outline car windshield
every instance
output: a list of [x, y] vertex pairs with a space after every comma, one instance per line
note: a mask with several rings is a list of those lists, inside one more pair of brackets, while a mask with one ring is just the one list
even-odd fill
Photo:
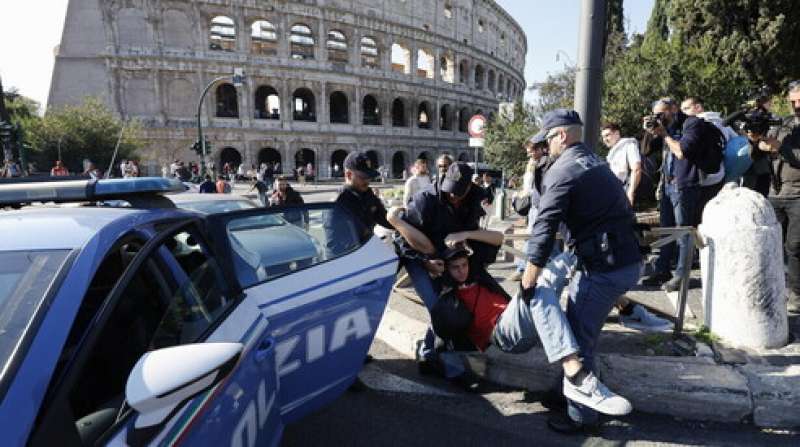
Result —
[[66, 250], [53, 250], [49, 251], [12, 251], [0, 252], [0, 379], [4, 380], [9, 372], [10, 361], [19, 347], [24, 335], [32, 320], [36, 310], [43, 300], [54, 279], [62, 267], [70, 251]]
[[177, 204], [181, 208], [208, 214], [213, 214], [246, 209], [251, 209], [256, 207], [252, 202], [245, 200], [212, 200], [208, 201], [188, 202]]

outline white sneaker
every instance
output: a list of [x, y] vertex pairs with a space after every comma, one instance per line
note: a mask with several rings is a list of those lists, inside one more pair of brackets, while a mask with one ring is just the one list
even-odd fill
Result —
[[584, 405], [601, 413], [613, 416], [623, 416], [629, 414], [633, 408], [631, 404], [627, 399], [612, 392], [601, 382], [597, 378], [593, 373], [589, 373], [583, 380], [580, 386], [572, 384], [565, 376], [563, 380], [563, 393], [566, 398], [574, 402]]
[[669, 331], [673, 326], [670, 321], [659, 317], [650, 312], [643, 306], [635, 304], [631, 315], [627, 315], [619, 314], [619, 320], [621, 325], [628, 328], [640, 330], [646, 332], [662, 332]]

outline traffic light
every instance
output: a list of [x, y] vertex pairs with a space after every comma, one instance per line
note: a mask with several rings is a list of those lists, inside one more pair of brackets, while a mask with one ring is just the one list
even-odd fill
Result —
[[[199, 141], [195, 141], [191, 147], [194, 152], [198, 155], [202, 157], [203, 154], [203, 150], [202, 146]], [[212, 152], [212, 146], [209, 140], [205, 139], [205, 146], [206, 152], [207, 154]]]

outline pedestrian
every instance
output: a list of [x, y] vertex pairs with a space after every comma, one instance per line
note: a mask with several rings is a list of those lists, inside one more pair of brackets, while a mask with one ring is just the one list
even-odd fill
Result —
[[66, 167], [64, 166], [62, 161], [58, 159], [55, 163], [54, 167], [51, 169], [50, 174], [52, 176], [69, 176], [70, 174]]
[[448, 154], [444, 154], [437, 158], [436, 162], [437, 174], [435, 180], [435, 184], [440, 184], [444, 179], [449, 167], [453, 164], [453, 159]]
[[218, 175], [217, 178], [216, 185], [215, 183], [216, 192], [220, 194], [227, 194], [231, 193], [232, 189], [230, 183], [226, 179], [226, 175]]
[[96, 180], [102, 177], [99, 169], [97, 169], [93, 162], [90, 161], [86, 164], [86, 168], [82, 174], [84, 176]]
[[794, 115], [785, 121], [777, 138], [769, 137], [763, 139], [759, 144], [759, 150], [772, 152], [775, 157], [773, 168], [775, 173], [773, 187], [769, 199], [773, 206], [777, 218], [783, 229], [784, 250], [787, 269], [787, 303], [789, 312], [800, 314], [800, 81], [795, 81], [789, 84], [787, 99]]
[[274, 182], [274, 177], [275, 173], [273, 169], [272, 163], [266, 163], [262, 172], [262, 176], [264, 183], [271, 186]]
[[260, 204], [265, 207], [269, 206], [269, 186], [264, 182], [261, 179], [255, 178], [252, 179], [251, 187], [248, 193], [252, 192], [253, 190], [257, 190], [257, 192]]
[[[703, 147], [695, 148], [689, 143], [691, 138], [684, 140], [682, 145], [687, 151], [698, 150], [702, 153], [717, 140], [723, 143], [717, 145], [723, 152], [726, 142], [737, 135], [731, 128], [725, 125], [715, 112], [706, 112], [702, 98], [691, 96], [683, 100], [681, 104], [681, 110], [687, 117], [684, 126], [683, 135], [687, 135], [686, 126], [691, 126], [693, 121], [692, 117], [698, 118], [703, 121], [697, 121], [693, 127], [698, 127], [704, 140], [700, 143]], [[715, 173], [707, 174], [698, 168], [699, 183], [698, 202], [695, 213], [695, 219], [699, 225], [705, 205], [720, 192], [723, 186], [726, 173], [724, 165], [724, 157], [721, 157], [719, 168]], [[763, 160], [760, 164], [769, 173], [771, 164], [765, 155]], [[770, 182], [768, 178], [764, 183], [763, 192], [765, 198], [768, 193]], [[692, 132], [688, 131], [690, 138]]]
[[636, 191], [640, 183], [642, 176], [642, 162], [638, 142], [633, 138], [623, 138], [621, 135], [621, 129], [618, 124], [611, 122], [604, 125], [601, 129], [601, 137], [604, 143], [609, 149], [606, 159], [612, 171], [622, 183], [624, 190], [632, 207], [635, 203]]
[[[552, 163], [543, 179], [538, 215], [531, 234], [531, 251], [521, 283], [526, 299], [537, 300], [537, 283], [551, 256], [557, 231], [563, 222], [568, 230], [567, 241], [573, 246], [581, 266], [572, 276], [567, 307], [567, 319], [577, 342], [564, 344], [583, 361], [579, 364], [572, 362], [564, 367], [563, 391], [568, 400], [567, 417], [552, 417], [547, 425], [555, 431], [573, 433], [593, 428], [598, 422], [597, 412], [587, 403], [618, 399], [595, 376], [595, 353], [598, 339], [605, 320], [618, 298], [638, 283], [642, 259], [632, 225], [635, 217], [619, 181], [605, 162], [581, 141], [583, 124], [577, 112], [558, 108], [544, 115], [541, 131], [534, 136], [533, 143], [547, 142]], [[561, 311], [556, 299], [540, 305], [559, 307], [552, 312]]]
[[305, 203], [301, 195], [295, 190], [290, 185], [287, 177], [283, 176], [278, 176], [275, 181], [274, 190], [269, 199], [269, 206], [301, 205]]
[[305, 174], [309, 181], [314, 181], [315, 177], [315, 173], [313, 164], [310, 161], [306, 166]]
[[200, 183], [199, 188], [199, 193], [217, 193], [216, 186], [209, 175], [205, 175], [204, 180]]
[[412, 167], [412, 171], [413, 175], [404, 183], [403, 205], [407, 205], [415, 194], [430, 185], [431, 183], [426, 160], [417, 159]]
[[297, 177], [298, 181], [301, 186], [305, 186], [306, 178], [305, 173], [305, 169], [302, 165], [296, 168]]

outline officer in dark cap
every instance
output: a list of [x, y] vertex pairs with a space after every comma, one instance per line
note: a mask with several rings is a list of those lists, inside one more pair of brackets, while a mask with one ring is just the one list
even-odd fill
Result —
[[611, 393], [594, 376], [594, 360], [596, 344], [605, 320], [617, 299], [638, 282], [641, 263], [641, 256], [632, 224], [634, 220], [631, 207], [619, 182], [606, 163], [581, 141], [582, 122], [576, 111], [558, 109], [545, 114], [541, 131], [534, 136], [533, 143], [547, 142], [553, 163], [543, 177], [538, 216], [531, 233], [529, 259], [521, 281], [527, 299], [535, 299], [533, 292], [540, 274], [551, 254], [559, 224], [564, 222], [569, 231], [568, 246], [575, 250], [578, 260], [578, 268], [571, 281], [567, 311], [567, 318], [577, 341], [582, 366], [576, 362], [573, 369], [565, 366], [563, 389], [569, 403], [567, 417], [554, 417], [547, 422], [551, 429], [562, 432], [581, 432], [597, 424], [598, 417], [596, 412], [577, 403], [571, 396], [581, 396], [585, 399], [601, 401]]
[[370, 187], [370, 181], [380, 174], [372, 168], [368, 156], [362, 152], [351, 152], [345, 159], [343, 164], [344, 170], [344, 186], [340, 189], [336, 202], [351, 213], [359, 223], [363, 225], [364, 236], [371, 237], [376, 223], [388, 229], [394, 229], [387, 220], [387, 211], [382, 202], [374, 193]]

